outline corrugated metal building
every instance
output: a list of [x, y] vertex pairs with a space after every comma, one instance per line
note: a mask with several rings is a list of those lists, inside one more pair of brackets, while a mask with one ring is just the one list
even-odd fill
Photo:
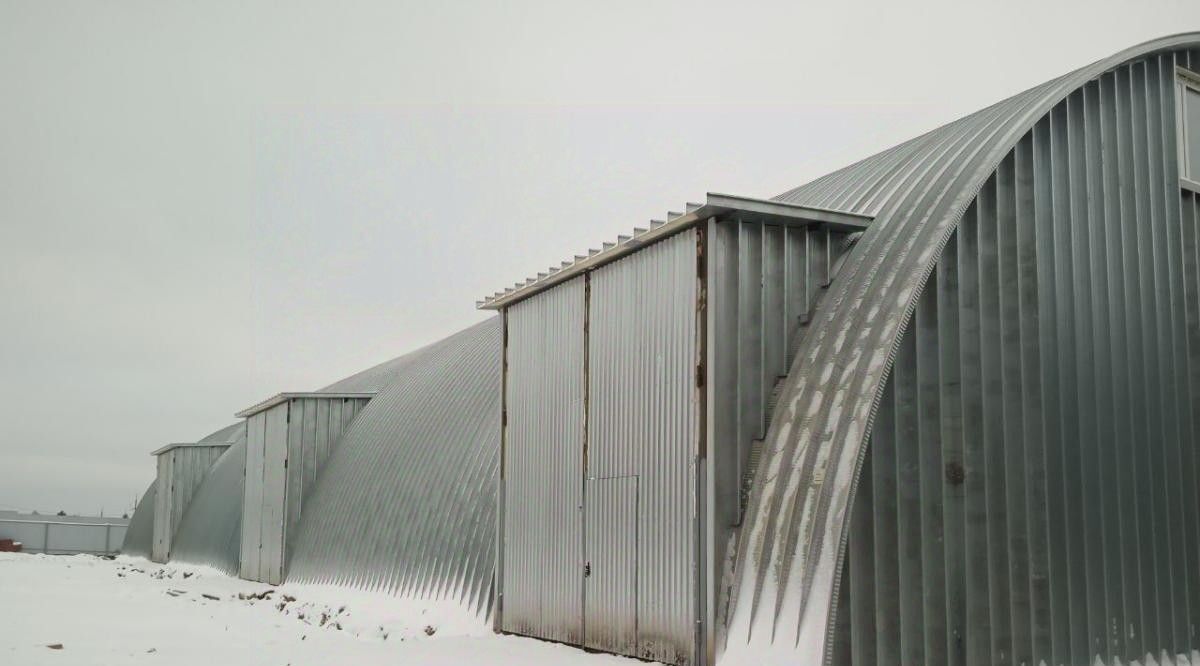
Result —
[[229, 442], [229, 447], [211, 467], [202, 484], [195, 492], [176, 530], [170, 553], [170, 560], [210, 566], [232, 575], [237, 575], [240, 568], [240, 550], [246, 450], [246, 428], [243, 422], [234, 424], [202, 440], [207, 441], [214, 439]]
[[246, 450], [240, 567], [241, 578], [277, 584], [283, 582], [288, 540], [300, 520], [304, 497], [342, 435], [374, 393], [313, 392], [309, 393], [283, 393], [236, 414], [246, 419]]
[[870, 214], [875, 220], [850, 255], [818, 311], [785, 384], [742, 530], [724, 656], [729, 662], [792, 663], [801, 655], [829, 663], [1184, 663], [1196, 659], [1200, 549], [1197, 521], [1197, 382], [1200, 378], [1200, 273], [1197, 269], [1196, 184], [1187, 174], [1198, 142], [1193, 82], [1200, 67], [1200, 34], [1187, 34], [1143, 44], [1078, 70], [779, 197], [783, 200]]
[[[1200, 42], [1189, 33], [1133, 47], [768, 201], [719, 194], [483, 301], [502, 315], [330, 387], [248, 412], [255, 435], [217, 461], [179, 525], [179, 547], [254, 577], [348, 584], [412, 597], [454, 599], [506, 631], [674, 663], [983, 664], [1196, 663], [1200, 594], [1200, 404]], [[352, 392], [376, 395], [322, 447], [305, 448], [307, 404], [350, 399]], [[130, 549], [150, 550], [138, 528], [156, 502], [143, 500], [126, 539]], [[229, 555], [229, 525], [240, 519], [237, 561]], [[312, 459], [312, 469], [280, 469], [283, 459]], [[268, 540], [274, 569], [263, 575], [261, 553]], [[235, 487], [239, 506], [217, 501]], [[225, 545], [205, 550], [204, 534]]]
[[712, 194], [707, 203], [625, 238], [481, 304], [501, 311], [505, 322], [500, 545], [496, 629], [673, 663], [693, 663], [710, 649], [708, 626], [730, 531], [740, 523], [744, 489], [755, 464], [781, 378], [821, 291], [831, 281], [835, 264], [868, 222], [867, 216]]
[[[248, 427], [256, 415], [286, 406], [285, 436], [260, 439], [263, 451], [271, 441], [281, 447], [272, 452], [290, 463], [276, 468], [284, 493], [273, 495], [278, 522], [277, 578], [387, 590], [415, 598], [444, 599], [461, 603], [466, 612], [486, 617], [491, 607], [495, 536], [495, 482], [498, 456], [500, 320], [493, 318], [433, 344], [354, 375], [313, 393], [285, 394], [245, 411], [249, 418], [206, 437], [200, 442], [222, 441], [230, 447], [210, 468], [183, 513], [170, 548], [170, 560], [211, 566], [238, 576], [243, 572], [243, 517], [259, 521], [257, 551], [261, 568], [261, 539], [264, 511], [246, 511]], [[136, 510], [123, 552], [150, 557], [151, 527], [143, 537], [135, 526], [154, 519], [155, 482]], [[324, 402], [336, 419], [305, 407]], [[286, 511], [298, 500], [294, 521], [285, 524]], [[262, 475], [266, 464], [250, 469], [250, 478]], [[295, 469], [306, 471], [297, 481], [288, 477]], [[248, 578], [262, 577], [258, 568]], [[299, 422], [301, 431], [286, 427]]]
[[168, 445], [153, 452], [157, 465], [155, 505], [151, 559], [156, 562], [166, 562], [169, 556], [173, 536], [194, 493], [200, 486], [209, 469], [228, 447], [228, 443], [177, 443]]
[[329, 390], [379, 390], [340, 441], [317, 481], [294, 541], [288, 580], [341, 585], [384, 591], [414, 599], [435, 599], [459, 602], [465, 612], [485, 617], [490, 612], [494, 566], [496, 486], [500, 409], [500, 319], [495, 317], [369, 371], [334, 384]]

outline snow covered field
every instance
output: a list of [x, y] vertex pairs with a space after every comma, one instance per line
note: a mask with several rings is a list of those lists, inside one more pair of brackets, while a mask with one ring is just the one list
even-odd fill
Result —
[[57, 556], [0, 553], [0, 664], [27, 665], [54, 664], [152, 664], [224, 666], [363, 664], [629, 666], [643, 663], [535, 640], [493, 634], [483, 621], [467, 617], [455, 606], [408, 602], [391, 597], [332, 587], [286, 585], [275, 588], [232, 578], [201, 567], [158, 565], [134, 557], [107, 560], [87, 555]]

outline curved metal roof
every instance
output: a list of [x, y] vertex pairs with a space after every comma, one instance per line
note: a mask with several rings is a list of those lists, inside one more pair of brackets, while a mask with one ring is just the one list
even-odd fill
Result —
[[777, 197], [780, 201], [857, 212], [874, 217], [818, 309], [788, 377], [758, 472], [740, 542], [734, 594], [726, 635], [726, 658], [742, 656], [764, 663], [794, 661], [798, 655], [828, 654], [828, 620], [845, 539], [848, 508], [876, 409], [898, 345], [922, 289], [963, 214], [990, 175], [1033, 125], [1073, 91], [1122, 63], [1164, 51], [1200, 47], [1200, 33], [1188, 33], [1147, 42], [1053, 80]]
[[198, 441], [199, 444], [217, 444], [222, 443], [232, 445], [245, 440], [245, 425], [243, 421], [238, 422], [225, 427], [205, 437]]
[[[306, 503], [293, 545], [287, 576], [289, 581], [328, 583], [383, 590], [402, 596], [456, 600], [484, 615], [490, 607], [490, 587], [494, 566], [495, 522], [500, 404], [500, 319], [495, 317], [377, 368], [393, 376], [355, 420], [332, 453]], [[350, 379], [359, 383], [370, 376], [368, 371]]]
[[156, 486], [156, 480], [152, 480], [138, 503], [125, 534], [121, 549], [122, 554], [149, 558], [153, 539], [153, 530], [155, 510]]
[[[481, 615], [490, 611], [490, 585], [494, 567], [495, 495], [498, 454], [500, 375], [499, 370], [500, 318], [494, 317], [445, 339], [353, 375], [321, 389], [319, 393], [378, 392], [345, 433], [319, 476], [290, 548], [287, 579], [386, 589], [398, 595], [458, 600]], [[171, 560], [208, 565], [233, 574], [238, 570], [246, 440], [245, 421], [240, 421], [199, 440], [233, 444], [212, 467], [187, 508], [176, 534]], [[153, 481], [131, 523], [123, 552], [148, 557], [153, 521]]]
[[404, 373], [409, 366], [425, 351], [431, 347], [441, 344], [442, 340], [412, 351], [393, 359], [383, 362], [342, 379], [319, 390], [318, 393], [348, 393], [363, 392], [368, 393], [380, 391]]
[[[122, 554], [150, 557], [150, 548], [153, 538], [153, 529], [155, 508], [154, 503], [156, 495], [156, 481], [152, 481], [150, 485], [135, 509], [122, 546]], [[240, 440], [244, 445], [245, 439], [245, 423], [239, 422], [220, 429], [203, 438], [193, 445], [227, 445], [236, 444]], [[228, 457], [227, 450], [221, 459]], [[197, 493], [203, 492], [203, 484]], [[160, 454], [165, 448], [154, 452]], [[238, 500], [240, 511], [240, 494]], [[207, 484], [207, 477], [203, 483]]]
[[173, 539], [170, 556], [171, 560], [210, 566], [234, 576], [239, 571], [246, 449], [246, 427], [243, 421], [215, 434], [211, 437], [226, 436], [219, 441], [232, 441], [231, 445], [211, 467], [186, 508]]

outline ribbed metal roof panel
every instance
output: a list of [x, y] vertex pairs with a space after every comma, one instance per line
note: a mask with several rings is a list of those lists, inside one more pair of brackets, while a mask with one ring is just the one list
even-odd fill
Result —
[[149, 558], [153, 539], [153, 534], [156, 494], [156, 480], [150, 482], [149, 486], [142, 496], [129, 523], [121, 549], [122, 554]]
[[211, 467], [187, 507], [174, 536], [171, 552], [171, 560], [210, 566], [235, 576], [239, 568], [243, 490], [246, 450], [246, 423], [240, 423], [213, 435], [224, 434], [232, 439], [219, 439], [234, 442]]
[[[156, 481], [152, 481], [150, 485], [135, 509], [122, 548], [122, 554], [135, 555], [149, 558], [152, 541], [155, 509], [154, 504], [156, 497]], [[239, 428], [241, 442], [245, 442], [244, 423], [239, 422], [222, 428], [198, 441], [202, 444], [235, 444], [239, 439]], [[202, 486], [197, 492], [203, 492]]]
[[413, 351], [356, 373], [318, 390], [319, 393], [333, 393], [376, 392], [381, 390], [398, 377], [403, 375], [407, 367], [417, 359], [429, 347], [440, 344], [436, 342], [431, 345]]
[[733, 605], [728, 622], [726, 658], [780, 664], [829, 652], [827, 622], [846, 530], [847, 511], [877, 405], [897, 347], [923, 287], [944, 246], [985, 181], [1026, 132], [1053, 107], [1085, 83], [1123, 63], [1155, 53], [1200, 45], [1200, 32], [1158, 39], [1132, 48], [1031, 89], [901, 145], [778, 196], [781, 201], [862, 213], [874, 217], [822, 302], [789, 374], [758, 472], [741, 539]]
[[287, 574], [291, 581], [338, 584], [389, 592], [406, 597], [456, 600], [482, 615], [490, 609], [490, 586], [494, 569], [500, 399], [500, 318], [494, 317], [388, 364], [395, 376], [359, 414], [328, 461], [309, 498], [297, 532]]

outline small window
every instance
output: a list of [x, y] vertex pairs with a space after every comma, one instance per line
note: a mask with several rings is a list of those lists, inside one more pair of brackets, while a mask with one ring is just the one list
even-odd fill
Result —
[[1180, 156], [1181, 176], [1194, 183], [1200, 183], [1200, 74], [1180, 69], [1178, 79], [1179, 101]]

